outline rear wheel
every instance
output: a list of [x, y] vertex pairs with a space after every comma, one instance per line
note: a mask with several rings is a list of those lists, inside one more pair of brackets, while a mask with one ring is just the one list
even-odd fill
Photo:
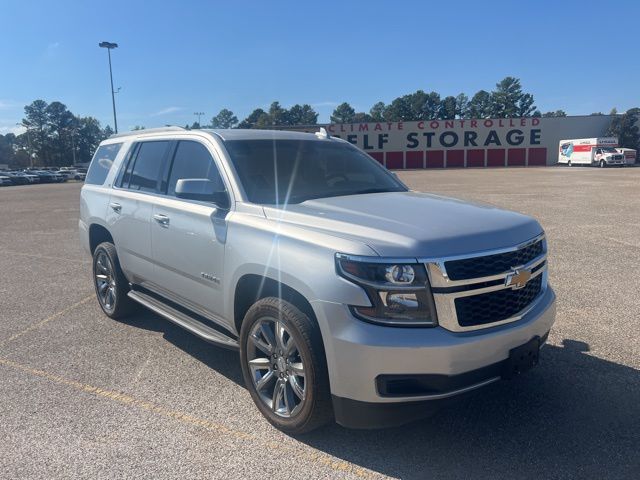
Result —
[[121, 318], [131, 313], [135, 307], [135, 303], [126, 295], [129, 291], [129, 284], [120, 267], [117, 253], [114, 244], [107, 242], [103, 242], [96, 247], [93, 256], [93, 272], [95, 291], [100, 305], [104, 313], [111, 318], [116, 319]]
[[570, 159], [567, 164], [569, 168], [570, 167], [572, 166], [572, 163]]
[[269, 422], [282, 431], [293, 435], [301, 434], [315, 429], [333, 419], [325, 354], [319, 329], [316, 323], [291, 303], [274, 297], [258, 300], [247, 312], [242, 325], [240, 339], [241, 363], [245, 382], [256, 405]]

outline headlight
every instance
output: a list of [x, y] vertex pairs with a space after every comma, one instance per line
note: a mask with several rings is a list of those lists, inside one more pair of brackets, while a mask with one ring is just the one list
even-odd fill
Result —
[[351, 310], [355, 316], [365, 321], [381, 324], [397, 326], [437, 326], [437, 318], [432, 294], [424, 265], [416, 263], [396, 262], [382, 263], [375, 258], [357, 257], [341, 254], [336, 254], [336, 268], [339, 275], [364, 288], [368, 295], [372, 305], [367, 307], [357, 306], [350, 306]]

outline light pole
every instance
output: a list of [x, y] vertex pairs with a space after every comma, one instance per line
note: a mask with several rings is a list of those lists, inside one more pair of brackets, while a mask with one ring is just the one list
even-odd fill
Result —
[[204, 112], [194, 112], [194, 115], [198, 117], [198, 128], [201, 128], [201, 125], [200, 120], [202, 115], [204, 115]]
[[17, 126], [21, 126], [25, 128], [26, 129], [27, 141], [29, 149], [29, 154], [28, 152], [30, 163], [30, 169], [33, 169], [33, 153], [30, 138], [28, 126], [23, 123], [16, 123]]
[[111, 49], [118, 48], [118, 43], [104, 42], [99, 43], [99, 47], [106, 48], [108, 52], [109, 66], [110, 80], [113, 111], [114, 121], [114, 125], [115, 133], [118, 133], [117, 121], [116, 114], [115, 97], [115, 93], [113, 85], [113, 81], [111, 59], [110, 53]]
[[74, 139], [74, 135], [77, 131], [73, 129], [70, 129], [70, 134], [72, 149], [73, 166], [75, 167], [76, 163], [76, 149]]

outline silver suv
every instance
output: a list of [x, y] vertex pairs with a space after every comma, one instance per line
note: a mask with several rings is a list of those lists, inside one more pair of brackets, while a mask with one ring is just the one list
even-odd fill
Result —
[[82, 190], [79, 227], [82, 244], [93, 257], [93, 275], [98, 302], [107, 317], [120, 318], [140, 304], [214, 344], [238, 350], [245, 382], [257, 407], [273, 425], [293, 435], [309, 431], [333, 419], [344, 426], [362, 428], [397, 425], [428, 414], [442, 401], [525, 371], [538, 363], [539, 352], [555, 319], [555, 296], [547, 280], [547, 245], [542, 228], [534, 219], [514, 212], [409, 190], [398, 178], [353, 145], [322, 132], [316, 134], [252, 130], [188, 130], [169, 128], [116, 135], [102, 142], [93, 159]]

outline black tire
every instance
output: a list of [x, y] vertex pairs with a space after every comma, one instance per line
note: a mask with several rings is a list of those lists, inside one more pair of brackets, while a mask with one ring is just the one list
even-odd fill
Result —
[[[255, 404], [268, 421], [277, 428], [290, 435], [299, 435], [316, 429], [333, 420], [333, 414], [325, 353], [319, 328], [316, 322], [291, 303], [274, 297], [267, 297], [256, 302], [248, 311], [244, 318], [240, 334], [240, 356], [244, 380]], [[286, 417], [277, 414], [272, 406], [268, 405], [256, 388], [254, 376], [249, 366], [249, 357], [256, 348], [255, 343], [249, 336], [258, 323], [276, 319], [282, 323], [287, 332], [294, 341], [304, 368], [304, 399], [300, 401], [298, 411]], [[275, 383], [280, 382], [276, 376]], [[259, 355], [266, 356], [265, 352]]]
[[572, 167], [572, 163], [570, 159], [567, 164], [568, 167]]
[[605, 168], [606, 166], [606, 162], [604, 160], [600, 160], [599, 165], [600, 168]]
[[[137, 304], [126, 295], [130, 290], [128, 281], [121, 270], [116, 249], [112, 243], [108, 242], [103, 242], [96, 247], [93, 256], [93, 275], [94, 285], [98, 302], [105, 314], [112, 319], [119, 319], [125, 317], [134, 311]], [[106, 301], [102, 292], [106, 282], [106, 290], [111, 290], [112, 296], [107, 297], [111, 300]], [[104, 275], [105, 279], [97, 278]], [[106, 267], [108, 271], [105, 271], [103, 267]]]

